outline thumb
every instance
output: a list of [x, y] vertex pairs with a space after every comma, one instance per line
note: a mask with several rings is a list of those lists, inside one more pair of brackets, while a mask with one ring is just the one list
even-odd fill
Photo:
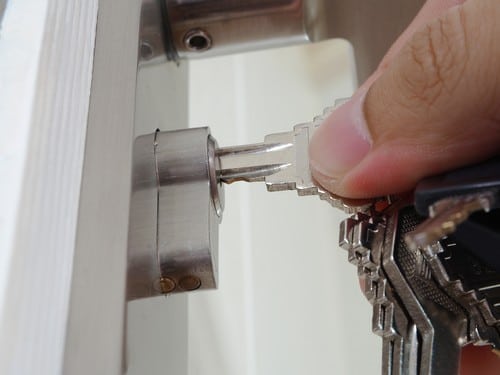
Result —
[[423, 177], [480, 161], [500, 152], [500, 42], [500, 22], [500, 2], [496, 0], [479, 0], [466, 2], [449, 10], [417, 31], [368, 89], [365, 85], [347, 102], [329, 116], [315, 133], [310, 143], [310, 158], [313, 177], [325, 188], [341, 196], [361, 198], [391, 194], [411, 190]]

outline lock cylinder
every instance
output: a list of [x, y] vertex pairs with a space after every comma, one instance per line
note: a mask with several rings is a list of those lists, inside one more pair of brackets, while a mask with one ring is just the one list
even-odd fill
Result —
[[127, 295], [129, 300], [165, 294], [203, 289], [217, 288], [218, 228], [222, 215], [224, 199], [224, 188], [217, 180], [215, 151], [217, 146], [207, 127], [167, 132], [157, 132], [137, 138], [134, 144], [133, 177], [129, 237]]

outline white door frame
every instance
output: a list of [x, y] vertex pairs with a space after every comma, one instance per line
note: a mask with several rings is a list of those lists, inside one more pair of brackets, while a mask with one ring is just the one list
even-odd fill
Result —
[[0, 207], [0, 374], [117, 374], [122, 372], [125, 270], [134, 110], [138, 31], [140, 2], [129, 0], [95, 0], [77, 1], [55, 0], [11, 0], [7, 3], [0, 31]]
[[138, 37], [140, 14], [140, 2], [133, 0], [99, 0], [99, 7], [93, 75], [80, 199], [69, 316], [65, 351], [64, 374], [120, 374], [123, 370], [123, 335], [125, 323], [125, 288], [127, 239], [131, 178], [131, 169], [137, 65]]

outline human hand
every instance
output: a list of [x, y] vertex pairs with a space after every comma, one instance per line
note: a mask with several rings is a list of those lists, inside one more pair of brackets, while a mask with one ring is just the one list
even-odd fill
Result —
[[470, 0], [465, 2], [453, 0], [429, 0], [416, 18], [389, 51], [374, 74], [363, 84], [350, 101], [333, 113], [315, 133], [310, 145], [310, 158], [313, 175], [322, 186], [340, 196], [362, 198], [392, 194], [412, 190], [417, 182], [425, 177], [484, 160], [500, 152], [500, 42], [500, 0]]
[[[376, 71], [360, 88], [349, 101], [329, 116], [315, 133], [310, 144], [310, 159], [313, 176], [323, 187], [340, 196], [355, 198], [364, 198], [410, 191], [422, 178], [486, 159], [500, 152], [500, 42], [500, 0], [428, 0], [413, 22], [389, 50]], [[486, 375], [500, 373], [500, 361], [488, 347], [466, 347], [462, 352], [461, 375], [480, 373]]]

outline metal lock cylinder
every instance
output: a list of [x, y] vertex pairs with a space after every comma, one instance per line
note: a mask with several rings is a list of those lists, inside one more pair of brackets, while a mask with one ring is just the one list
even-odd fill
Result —
[[133, 174], [129, 236], [127, 294], [129, 300], [171, 293], [202, 289], [217, 288], [218, 229], [223, 209], [223, 187], [217, 180], [215, 151], [217, 146], [207, 127], [167, 132], [157, 132], [137, 138], [134, 144]]
[[325, 109], [323, 116], [317, 116], [312, 122], [296, 125], [291, 131], [266, 135], [262, 143], [219, 148], [207, 128], [186, 129], [164, 132], [157, 132], [137, 138], [134, 145], [133, 180], [130, 215], [128, 262], [128, 299], [135, 299], [170, 293], [217, 287], [217, 273], [218, 225], [221, 219], [224, 200], [222, 183], [230, 183], [238, 181], [255, 182], [265, 182], [268, 191], [296, 190], [299, 195], [317, 195], [328, 203], [349, 213], [364, 209], [371, 201], [347, 201], [333, 195], [315, 183], [309, 168], [308, 145], [314, 132], [334, 107]]

